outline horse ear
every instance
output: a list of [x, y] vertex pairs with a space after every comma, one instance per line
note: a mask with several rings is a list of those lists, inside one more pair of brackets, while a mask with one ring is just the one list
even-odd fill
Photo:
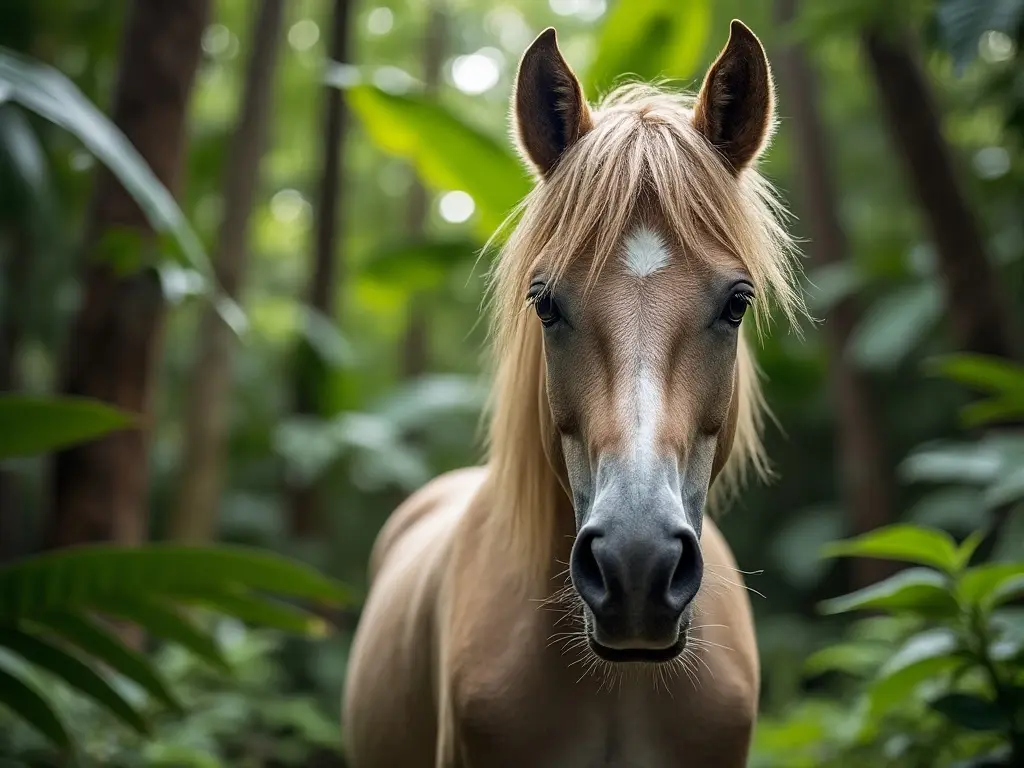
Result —
[[775, 98], [770, 66], [762, 44], [750, 29], [737, 19], [731, 22], [729, 40], [707, 73], [696, 102], [693, 121], [696, 129], [714, 145], [737, 173], [755, 160], [767, 146], [774, 124]]
[[590, 111], [584, 97], [581, 85], [559, 50], [554, 28], [548, 28], [537, 37], [524, 54], [519, 66], [513, 99], [514, 128], [521, 155], [545, 177], [549, 174], [562, 154], [592, 128]]

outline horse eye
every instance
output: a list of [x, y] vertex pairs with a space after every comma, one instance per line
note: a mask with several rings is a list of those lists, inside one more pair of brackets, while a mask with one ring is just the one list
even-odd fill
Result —
[[731, 296], [724, 309], [721, 318], [733, 326], [739, 326], [748, 308], [753, 300], [753, 295], [748, 292], [738, 291]]
[[544, 291], [533, 299], [534, 308], [543, 325], [548, 328], [558, 321], [561, 317], [556, 304], [550, 293]]

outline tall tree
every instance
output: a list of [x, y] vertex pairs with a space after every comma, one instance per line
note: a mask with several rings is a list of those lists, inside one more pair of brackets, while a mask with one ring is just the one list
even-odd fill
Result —
[[[406, 331], [402, 352], [402, 372], [405, 377], [412, 378], [425, 373], [429, 366], [430, 323], [428, 297], [418, 293], [410, 298]], [[429, 6], [423, 54], [423, 69], [424, 91], [428, 98], [436, 98], [441, 80], [441, 71], [447, 47], [448, 21], [442, 0], [435, 0]], [[425, 234], [429, 199], [423, 183], [415, 176], [409, 192], [407, 216], [407, 230], [411, 239], [422, 239]]]
[[[848, 343], [859, 321], [860, 311], [855, 297], [847, 296], [834, 304], [828, 311], [823, 330], [827, 346], [831, 392], [836, 420], [838, 470], [843, 500], [854, 533], [862, 533], [892, 522], [893, 508], [892, 490], [893, 482], [885, 455], [885, 440], [869, 377], [855, 366], [847, 353]], [[839, 216], [826, 128], [821, 115], [816, 77], [799, 43], [790, 43], [780, 53], [778, 60], [783, 111], [793, 118], [787, 125], [791, 126], [801, 195], [802, 217], [810, 233], [809, 256], [813, 266], [820, 267], [844, 263], [849, 259], [848, 241]], [[862, 587], [884, 578], [892, 571], [886, 561], [859, 559], [854, 561], [851, 580], [855, 587]], [[787, 28], [797, 14], [797, 0], [776, 0], [776, 17]]]
[[939, 111], [920, 63], [915, 39], [907, 30], [877, 26], [865, 30], [862, 35], [863, 48], [879, 94], [883, 114], [906, 170], [911, 187], [919, 202], [937, 254], [951, 326], [957, 343], [965, 351], [1013, 358], [1017, 353], [1012, 327], [984, 241], [957, 174], [952, 153], [942, 134]]
[[[326, 85], [323, 90], [324, 110], [322, 129], [322, 153], [320, 186], [314, 209], [315, 236], [312, 267], [307, 297], [309, 307], [324, 318], [334, 320], [340, 313], [336, 298], [341, 292], [344, 281], [343, 261], [338, 254], [338, 233], [342, 215], [343, 201], [344, 149], [349, 123], [348, 111], [340, 89]], [[313, 361], [314, 355], [307, 345], [302, 344], [296, 365], [295, 408], [299, 415], [318, 415], [324, 407], [321, 394], [322, 370]], [[321, 524], [317, 488], [307, 485], [290, 485], [289, 490], [291, 508], [290, 527], [294, 535], [305, 538], [316, 532]], [[333, 0], [329, 55], [336, 64], [347, 65], [352, 62], [350, 33], [354, 8], [354, 0]]]
[[[53, 478], [53, 507], [46, 536], [49, 547], [109, 539], [129, 543], [145, 539], [147, 530], [148, 432], [155, 386], [155, 369], [161, 355], [165, 301], [157, 272], [146, 265], [126, 274], [122, 263], [115, 267], [111, 257], [115, 252], [123, 258], [127, 246], [138, 256], [156, 250], [154, 233], [141, 209], [110, 172], [99, 169], [85, 236], [81, 304], [69, 337], [63, 387], [67, 394], [94, 397], [143, 416], [140, 426], [88, 444], [60, 452], [55, 458]], [[188, 103], [200, 58], [201, 39], [209, 14], [209, 0], [133, 0], [124, 27], [112, 115], [115, 122], [173, 194], [178, 190], [184, 165]]]
[[[207, 304], [202, 317], [197, 352], [188, 393], [181, 487], [171, 525], [171, 538], [191, 542], [204, 542], [213, 538], [221, 489], [230, 411], [231, 365], [234, 334], [213, 306]], [[251, 53], [247, 64], [242, 102], [230, 145], [224, 180], [224, 215], [219, 232], [219, 246], [214, 259], [214, 269], [223, 290], [231, 297], [238, 299], [247, 270], [250, 214], [258, 185], [260, 162], [266, 146], [268, 115], [271, 107], [274, 75], [278, 58], [284, 4], [283, 0], [262, 0], [253, 25]]]

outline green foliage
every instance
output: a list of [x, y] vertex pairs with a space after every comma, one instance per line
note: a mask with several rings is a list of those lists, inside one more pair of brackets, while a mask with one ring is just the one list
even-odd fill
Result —
[[[0, 101], [12, 100], [74, 135], [113, 173], [144, 212], [153, 229], [164, 237], [164, 241], [174, 245], [172, 252], [180, 257], [181, 262], [197, 271], [213, 284], [212, 268], [202, 244], [172, 195], [159, 181], [137, 150], [118, 128], [80, 92], [73, 82], [55, 69], [0, 45]], [[244, 315], [232, 299], [222, 295], [215, 298], [222, 318], [239, 331]]]
[[32, 397], [2, 394], [0, 398], [0, 459], [31, 455], [100, 437], [112, 431], [135, 426], [134, 417], [98, 401], [81, 398]]
[[584, 78], [584, 91], [592, 97], [614, 85], [617, 81], [625, 77], [646, 81], [670, 78], [684, 81], [695, 77], [711, 32], [712, 10], [708, 0], [630, 0], [616, 3], [603, 22], [597, 41], [597, 53]]
[[784, 719], [769, 719], [759, 730], [756, 765], [765, 766], [886, 764], [892, 766], [1017, 765], [1024, 755], [1024, 700], [1019, 696], [1024, 676], [1024, 640], [1019, 609], [1003, 607], [1021, 591], [1024, 562], [969, 564], [981, 538], [973, 535], [958, 545], [943, 531], [908, 525], [894, 525], [827, 547], [829, 557], [866, 556], [927, 565], [902, 571], [860, 592], [824, 602], [821, 610], [831, 614], [870, 610], [882, 615], [859, 622], [900, 621], [899, 646], [878, 642], [852, 624], [843, 643], [824, 648], [807, 659], [805, 673], [818, 676], [834, 673], [855, 681], [847, 705], [824, 700], [795, 709]]
[[524, 168], [505, 146], [456, 116], [451, 111], [420, 96], [391, 94], [373, 86], [359, 85], [347, 89], [348, 102], [377, 145], [389, 153], [412, 162], [425, 182], [438, 191], [463, 190], [473, 198], [478, 212], [476, 231], [483, 241], [489, 237], [529, 190], [530, 185]]

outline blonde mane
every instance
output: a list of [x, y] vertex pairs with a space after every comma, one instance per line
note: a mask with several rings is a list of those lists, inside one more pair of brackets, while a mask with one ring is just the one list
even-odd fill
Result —
[[[792, 241], [782, 221], [785, 211], [769, 183], [751, 167], [734, 176], [715, 149], [692, 127], [693, 95], [668, 92], [655, 86], [630, 84], [613, 90], [593, 111], [594, 128], [566, 152], [549, 178], [539, 183], [510, 216], [504, 230], [508, 235], [491, 275], [492, 330], [495, 371], [488, 438], [491, 491], [505, 514], [496, 515], [490, 530], [536, 574], [550, 565], [555, 509], [562, 491], [554, 467], [559, 452], [545, 392], [545, 369], [540, 325], [526, 310], [527, 287], [538, 260], [545, 258], [556, 281], [581, 254], [592, 254], [591, 285], [614, 251], [640, 207], [656, 205], [678, 243], [706, 242], [709, 237], [740, 259], [752, 277], [759, 296], [754, 317], [759, 332], [766, 326], [769, 299], [793, 322], [805, 311], [798, 285], [799, 267]], [[742, 335], [737, 354], [739, 413], [733, 451], [714, 488], [717, 496], [736, 490], [751, 468], [762, 477], [769, 471], [760, 436], [766, 411], [749, 342]]]

